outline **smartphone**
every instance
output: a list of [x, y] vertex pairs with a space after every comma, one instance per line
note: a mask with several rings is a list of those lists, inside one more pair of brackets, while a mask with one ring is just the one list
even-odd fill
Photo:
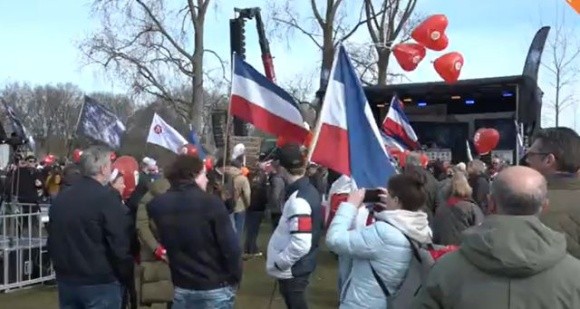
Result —
[[378, 189], [366, 189], [364, 198], [363, 203], [376, 203], [380, 202], [380, 196], [378, 195], [382, 194], [382, 190]]

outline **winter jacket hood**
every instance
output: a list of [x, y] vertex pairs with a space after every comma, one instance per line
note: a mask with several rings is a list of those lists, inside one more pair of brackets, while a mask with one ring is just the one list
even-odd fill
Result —
[[542, 224], [536, 216], [508, 216], [494, 215], [486, 219], [482, 225], [474, 227], [465, 231], [460, 251], [468, 261], [484, 272], [499, 276], [513, 278], [525, 278], [539, 273], [554, 266], [566, 256], [566, 240], [563, 234], [554, 231]]

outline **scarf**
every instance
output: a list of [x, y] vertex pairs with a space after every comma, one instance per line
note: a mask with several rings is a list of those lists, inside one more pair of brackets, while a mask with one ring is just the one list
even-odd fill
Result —
[[386, 210], [376, 213], [375, 217], [377, 221], [383, 221], [389, 223], [395, 227], [408, 237], [420, 243], [426, 244], [432, 243], [432, 232], [429, 226], [427, 214], [421, 211], [416, 211], [416, 212], [399, 209], [397, 210]]

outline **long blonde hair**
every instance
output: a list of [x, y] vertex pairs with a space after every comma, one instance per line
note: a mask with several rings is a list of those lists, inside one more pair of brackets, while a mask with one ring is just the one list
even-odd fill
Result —
[[451, 192], [450, 196], [467, 199], [472, 198], [473, 190], [469, 183], [467, 178], [464, 173], [455, 173], [451, 180]]

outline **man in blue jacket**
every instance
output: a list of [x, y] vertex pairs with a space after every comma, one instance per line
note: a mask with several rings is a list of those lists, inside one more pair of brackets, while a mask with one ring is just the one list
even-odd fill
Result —
[[309, 277], [316, 267], [316, 259], [319, 241], [323, 228], [323, 212], [321, 204], [321, 197], [318, 191], [305, 176], [306, 168], [305, 154], [299, 144], [287, 144], [278, 150], [277, 157], [277, 172], [287, 181], [286, 198], [279, 223], [274, 232], [269, 242], [267, 260], [267, 270], [268, 274], [278, 279], [279, 289], [288, 309], [303, 309], [308, 308], [306, 300], [305, 292], [309, 282]]

